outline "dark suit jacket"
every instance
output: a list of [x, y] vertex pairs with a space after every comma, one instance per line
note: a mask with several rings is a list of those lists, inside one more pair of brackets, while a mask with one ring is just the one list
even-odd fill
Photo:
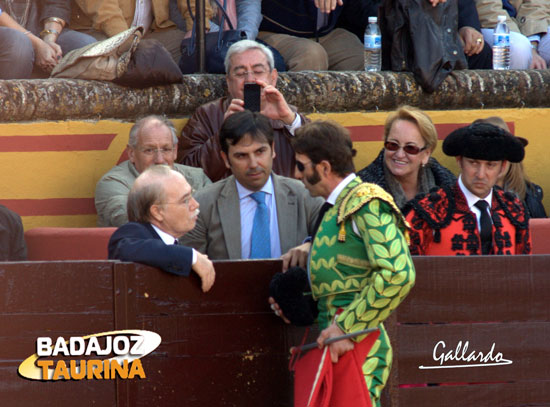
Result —
[[[201, 189], [195, 195], [195, 199], [200, 203], [200, 213], [194, 229], [181, 238], [181, 242], [207, 255], [211, 260], [230, 259], [241, 259], [241, 227], [239, 199], [234, 175]], [[285, 253], [290, 249], [302, 243], [304, 239], [312, 234], [319, 210], [323, 202], [322, 198], [313, 198], [305, 188], [301, 181], [280, 176], [272, 173], [273, 184], [277, 209], [281, 253]]]
[[130, 222], [118, 228], [111, 237], [108, 246], [108, 255], [109, 259], [117, 259], [123, 261], [128, 261], [142, 263], [159, 268], [165, 271], [179, 275], [188, 276], [191, 269], [193, 255], [191, 248], [179, 245], [166, 245], [160, 237], [149, 223], [144, 224], [140, 223]]

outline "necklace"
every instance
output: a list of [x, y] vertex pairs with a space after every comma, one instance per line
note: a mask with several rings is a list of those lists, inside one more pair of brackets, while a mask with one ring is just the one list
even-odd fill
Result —
[[31, 0], [26, 0], [25, 3], [25, 8], [23, 13], [22, 16], [18, 16], [16, 12], [14, 11], [13, 6], [13, 0], [5, 0], [6, 6], [7, 4], [8, 13], [11, 17], [17, 21], [22, 27], [26, 28], [29, 11], [31, 3]]

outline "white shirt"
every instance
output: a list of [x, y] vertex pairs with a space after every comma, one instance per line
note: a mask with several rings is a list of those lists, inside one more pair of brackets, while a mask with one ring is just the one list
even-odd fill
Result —
[[[257, 207], [257, 202], [249, 196], [255, 192], [247, 189], [235, 180], [239, 197], [241, 232], [241, 257], [247, 260], [250, 256], [252, 229], [255, 212]], [[265, 198], [265, 202], [269, 212], [270, 218], [270, 232], [271, 258], [279, 258], [281, 255], [280, 238], [279, 234], [276, 202], [274, 192], [272, 177], [270, 176], [267, 182], [260, 190], [266, 193]]]
[[148, 32], [152, 23], [153, 19], [152, 4], [152, 0], [136, 0], [136, 3], [134, 17], [132, 24], [133, 27], [138, 26], [144, 26], [144, 34]]
[[[165, 244], [168, 245], [173, 245], [177, 239], [171, 235], [163, 231], [156, 226], [152, 224], [151, 225]], [[192, 265], [196, 264], [197, 259], [197, 255], [195, 249], [192, 249], [193, 254], [192, 261]]]
[[[356, 173], [351, 173], [338, 184], [333, 190], [330, 194], [326, 201], [327, 202], [334, 206], [337, 198], [346, 186], [356, 177]], [[359, 231], [354, 220], [352, 218], [352, 229], [356, 235], [360, 235]]]
[[469, 209], [469, 210], [475, 214], [477, 222], [478, 230], [481, 231], [480, 220], [481, 213], [479, 209], [474, 205], [480, 200], [485, 200], [488, 204], [487, 213], [491, 215], [490, 209], [492, 204], [492, 198], [493, 190], [491, 189], [489, 194], [483, 199], [475, 195], [470, 191], [466, 187], [463, 183], [460, 175], [458, 180], [459, 186], [466, 199]]
[[296, 112], [295, 114], [295, 118], [291, 125], [288, 125], [284, 124], [284, 125], [291, 135], [294, 136], [295, 130], [301, 126], [302, 124], [300, 115]]

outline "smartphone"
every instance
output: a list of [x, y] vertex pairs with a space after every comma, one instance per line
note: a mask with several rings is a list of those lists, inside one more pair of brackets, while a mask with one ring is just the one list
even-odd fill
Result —
[[249, 110], [253, 112], [259, 112], [261, 109], [261, 103], [260, 99], [261, 91], [261, 86], [256, 83], [244, 83], [244, 108]]

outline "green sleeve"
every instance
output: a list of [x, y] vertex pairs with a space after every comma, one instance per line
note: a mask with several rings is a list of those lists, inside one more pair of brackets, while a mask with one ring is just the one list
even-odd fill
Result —
[[357, 212], [352, 217], [363, 240], [369, 263], [373, 266], [373, 271], [368, 277], [371, 281], [342, 312], [337, 320], [337, 324], [345, 333], [376, 327], [387, 318], [390, 314], [404, 299], [414, 284], [415, 278], [415, 271], [406, 240], [404, 235], [398, 226], [401, 214], [397, 214], [385, 203], [378, 199], [373, 199]]

